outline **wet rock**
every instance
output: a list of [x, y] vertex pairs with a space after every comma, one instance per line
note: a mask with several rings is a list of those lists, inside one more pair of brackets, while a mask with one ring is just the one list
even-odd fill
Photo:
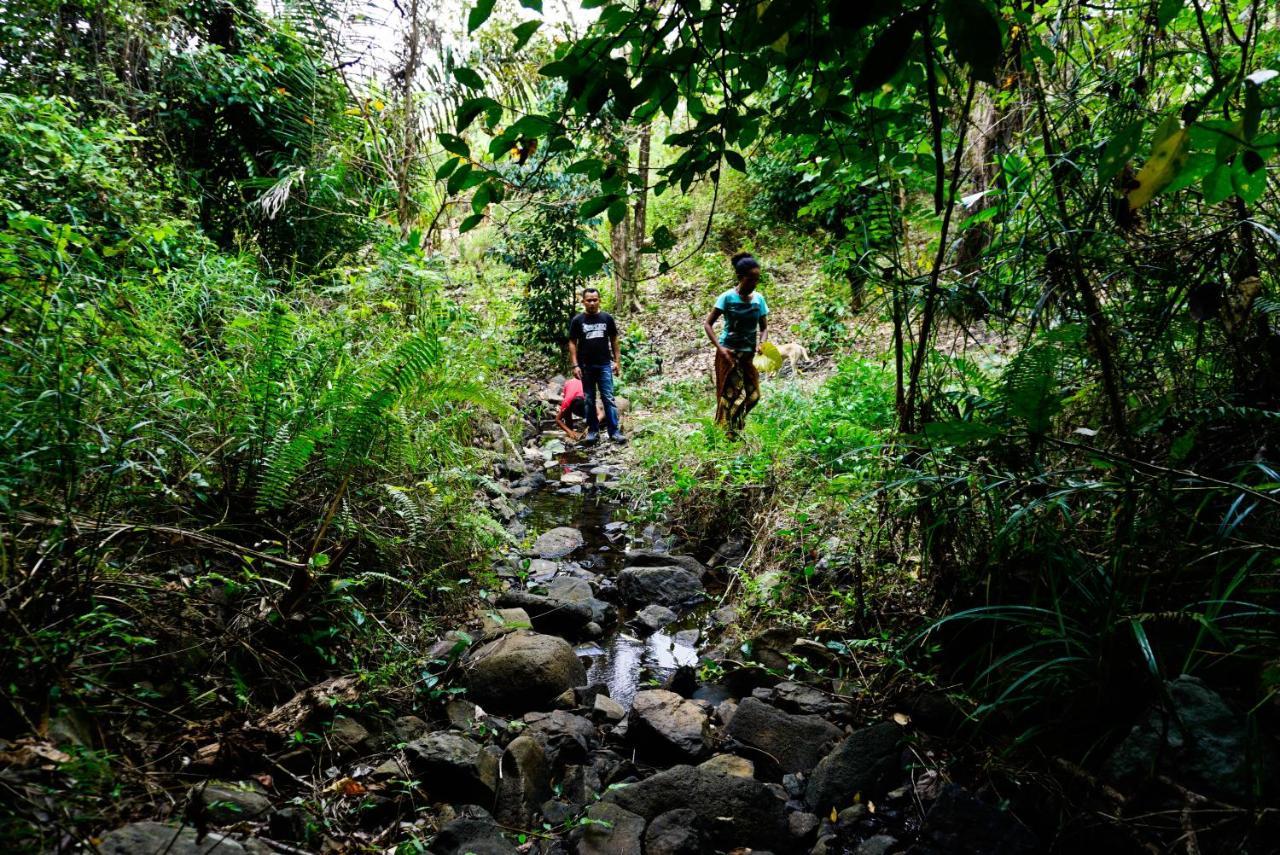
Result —
[[698, 688], [696, 670], [690, 665], [681, 665], [674, 670], [663, 683], [662, 688], [687, 698], [691, 698]]
[[855, 851], [855, 855], [888, 855], [898, 844], [897, 838], [884, 834], [871, 837], [861, 843]]
[[718, 627], [727, 627], [737, 622], [738, 617], [736, 608], [732, 606], [723, 606], [711, 612], [710, 617], [713, 624]]
[[750, 655], [752, 659], [768, 669], [784, 672], [788, 669], [791, 661], [788, 656], [796, 639], [795, 632], [782, 627], [774, 627], [761, 633], [750, 640]]
[[521, 630], [492, 641], [471, 652], [465, 659], [466, 680], [472, 698], [486, 708], [501, 712], [522, 712], [546, 706], [564, 690], [586, 683], [586, 672], [572, 648], [562, 639]]
[[539, 558], [529, 559], [528, 567], [524, 568], [529, 579], [542, 583], [548, 581], [554, 577], [558, 571], [559, 565], [555, 562]]
[[772, 700], [778, 707], [804, 714], [831, 716], [842, 712], [847, 708], [847, 704], [834, 700], [814, 687], [785, 680], [772, 688]]
[[569, 527], [556, 527], [540, 535], [535, 541], [532, 548], [538, 557], [547, 560], [559, 559], [567, 556], [584, 545], [584, 539], [582, 534], [579, 530]]
[[230, 825], [241, 821], [263, 819], [272, 809], [271, 802], [255, 783], [249, 782], [233, 783], [213, 781], [193, 788], [193, 796], [203, 808], [206, 815], [214, 825]]
[[709, 562], [711, 567], [724, 566], [730, 566], [735, 567], [740, 566], [748, 551], [748, 545], [745, 538], [741, 535], [733, 535], [718, 547]]
[[731, 723], [733, 717], [736, 713], [738, 707], [738, 703], [732, 700], [725, 700], [718, 704], [715, 709], [715, 715], [722, 727], [728, 727]]
[[481, 613], [481, 637], [487, 640], [520, 629], [528, 629], [532, 627], [531, 617], [523, 608], [514, 607], [486, 610]]
[[695, 575], [700, 579], [707, 573], [707, 566], [692, 556], [648, 549], [639, 550], [629, 550], [626, 554], [626, 561], [629, 566], [665, 566], [676, 565], [682, 567]]
[[604, 694], [597, 694], [593, 703], [593, 713], [598, 720], [615, 723], [626, 717], [626, 710], [616, 701]]
[[740, 703], [726, 731], [726, 735], [743, 747], [756, 761], [766, 779], [775, 779], [788, 772], [807, 772], [817, 765], [843, 735], [839, 729], [818, 716], [789, 714], [753, 698], [747, 698]]
[[645, 831], [644, 848], [646, 855], [699, 855], [703, 851], [700, 831], [696, 828], [699, 820], [696, 812], [686, 807], [665, 812], [654, 818]]
[[651, 634], [659, 630], [678, 619], [678, 614], [662, 605], [652, 604], [638, 611], [631, 622], [638, 630]]
[[437, 732], [410, 743], [405, 747], [405, 759], [414, 773], [420, 776], [436, 800], [457, 803], [480, 802], [491, 805], [494, 796], [498, 773], [497, 760], [472, 739], [452, 732]]
[[529, 827], [541, 805], [551, 795], [550, 772], [543, 749], [535, 739], [528, 735], [521, 735], [512, 740], [507, 746], [501, 757], [498, 784], [496, 817], [504, 826], [520, 828]]
[[591, 600], [594, 594], [591, 585], [585, 580], [571, 576], [559, 576], [548, 580], [545, 584], [547, 595], [552, 598], [568, 602], [585, 602]]
[[944, 788], [927, 813], [921, 828], [919, 839], [912, 852], [921, 855], [1032, 855], [1041, 851], [1037, 838], [1008, 813], [983, 803], [958, 785], [949, 785]]
[[430, 851], [436, 855], [518, 855], [519, 850], [504, 838], [493, 817], [478, 805], [467, 805], [460, 810], [458, 816], [444, 825], [433, 842]]
[[346, 716], [339, 716], [333, 720], [328, 736], [329, 743], [335, 752], [342, 756], [350, 756], [358, 752], [365, 746], [369, 739], [370, 733], [364, 726], [354, 719]]
[[798, 843], [805, 845], [810, 844], [816, 836], [820, 823], [819, 819], [815, 814], [804, 812], [793, 812], [788, 817], [788, 830]]
[[581, 806], [562, 799], [549, 799], [541, 807], [541, 813], [544, 821], [553, 826], [561, 826], [575, 818], [581, 810]]
[[642, 855], [645, 820], [615, 804], [602, 803], [590, 806], [586, 815], [592, 822], [585, 824], [575, 831], [577, 839], [576, 852], [580, 855]]
[[849, 805], [857, 793], [868, 795], [881, 789], [899, 767], [899, 746], [901, 731], [897, 724], [881, 723], [854, 732], [818, 763], [809, 780], [806, 792], [806, 803], [816, 814], [826, 815], [831, 809]]
[[702, 707], [672, 692], [659, 689], [638, 692], [633, 701], [628, 736], [648, 753], [660, 758], [674, 758], [688, 761], [699, 759], [707, 752], [710, 742], [707, 726], [707, 716]]
[[558, 710], [548, 713], [529, 713], [524, 718], [527, 734], [538, 742], [543, 749], [550, 766], [555, 769], [565, 764], [585, 762], [596, 741], [596, 731], [594, 725], [585, 717]]
[[698, 768], [714, 771], [738, 777], [753, 778], [755, 774], [754, 764], [748, 759], [733, 754], [721, 754], [712, 757], [700, 764]]
[[700, 637], [700, 631], [697, 629], [687, 629], [676, 632], [673, 637], [673, 640], [676, 645], [693, 648], [695, 648]]
[[1153, 706], [1118, 747], [1107, 763], [1107, 774], [1124, 784], [1134, 784], [1159, 772], [1185, 783], [1193, 790], [1240, 802], [1249, 800], [1251, 793], [1250, 745], [1244, 718], [1235, 714], [1218, 694], [1194, 677], [1184, 675], [1166, 683], [1170, 704], [1162, 701]]
[[372, 780], [382, 782], [396, 780], [406, 780], [412, 777], [407, 763], [402, 756], [394, 756], [384, 761], [370, 772], [368, 777]]
[[412, 715], [399, 716], [393, 721], [390, 732], [395, 745], [402, 744], [413, 740], [429, 732], [430, 726], [420, 717]]
[[557, 494], [575, 496], [583, 494], [583, 487], [580, 485], [573, 485], [565, 487], [556, 490]]
[[704, 700], [714, 705], [718, 705], [727, 700], [731, 700], [733, 696], [724, 685], [716, 683], [699, 685], [690, 698], [697, 700]]
[[855, 825], [863, 820], [867, 815], [869, 811], [864, 803], [859, 803], [840, 810], [837, 815], [837, 827], [843, 830], [851, 828]]
[[821, 836], [810, 851], [810, 855], [832, 855], [841, 851], [840, 849], [838, 836], [833, 834]]
[[653, 603], [671, 608], [679, 608], [695, 604], [705, 598], [705, 589], [697, 576], [682, 567], [672, 566], [629, 567], [624, 569], [617, 578], [617, 588], [622, 601], [630, 606], [641, 606]]
[[749, 666], [727, 670], [723, 678], [724, 683], [734, 697], [749, 697], [756, 688], [774, 686], [781, 682], [780, 678], [761, 667]]
[[462, 731], [466, 731], [472, 728], [480, 716], [480, 709], [473, 702], [460, 698], [454, 698], [445, 703], [445, 714], [452, 728]]
[[196, 828], [182, 827], [156, 822], [147, 821], [132, 823], [104, 834], [97, 845], [97, 851], [103, 855], [213, 855], [242, 855], [248, 851], [241, 842], [222, 834], [210, 833], [198, 838]]
[[507, 591], [496, 599], [498, 607], [523, 610], [531, 621], [534, 629], [540, 632], [577, 638], [582, 634], [587, 624], [595, 621], [595, 615], [590, 605], [579, 602], [570, 602], [520, 591]]
[[785, 814], [785, 796], [774, 786], [716, 771], [681, 765], [674, 767], [634, 784], [611, 790], [602, 798], [647, 819], [678, 809], [690, 809], [697, 815], [704, 838], [705, 850], [737, 846], [789, 848], [791, 841]]

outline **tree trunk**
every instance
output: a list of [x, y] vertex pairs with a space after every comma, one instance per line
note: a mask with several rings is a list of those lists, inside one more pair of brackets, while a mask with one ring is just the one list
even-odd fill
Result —
[[627, 275], [628, 283], [626, 309], [635, 309], [639, 303], [638, 283], [644, 276], [643, 250], [647, 234], [646, 230], [648, 183], [648, 176], [650, 160], [651, 126], [646, 124], [640, 131], [637, 168], [641, 186], [634, 205], [634, 216], [630, 235], [631, 245]]

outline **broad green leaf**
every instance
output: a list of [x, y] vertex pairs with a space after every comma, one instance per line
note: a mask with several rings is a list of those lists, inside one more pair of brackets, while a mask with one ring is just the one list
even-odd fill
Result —
[[854, 91], [860, 93], [876, 90], [892, 79], [905, 64], [922, 20], [921, 16], [913, 12], [896, 18], [878, 37], [865, 58], [855, 80]]
[[617, 200], [617, 194], [606, 194], [589, 200], [581, 204], [579, 208], [579, 215], [584, 219], [589, 219], [597, 216]]
[[447, 179], [453, 171], [464, 161], [456, 157], [449, 157], [436, 172], [435, 177], [437, 181]]
[[541, 22], [534, 20], [519, 25], [512, 29], [512, 34], [517, 38], [513, 48], [514, 51], [519, 51], [526, 45], [541, 25]]
[[1149, 202], [1154, 196], [1171, 183], [1186, 160], [1188, 135], [1176, 118], [1171, 118], [1175, 129], [1170, 129], [1167, 121], [1156, 134], [1156, 143], [1150, 156], [1137, 175], [1134, 184], [1126, 193], [1130, 210], [1136, 210]]
[[669, 249], [675, 246], [676, 241], [675, 237], [667, 226], [663, 225], [655, 229], [651, 239], [655, 248], [661, 251]]
[[1216, 163], [1212, 153], [1206, 152], [1200, 152], [1190, 156], [1163, 192], [1171, 194], [1191, 186], [1203, 178], [1215, 167]]
[[465, 218], [460, 224], [459, 229], [459, 233], [465, 233], [473, 229], [483, 221], [483, 214], [474, 214]]
[[1218, 164], [1204, 179], [1202, 186], [1205, 201], [1210, 204], [1217, 204], [1227, 199], [1233, 191], [1230, 165]]
[[1234, 191], [1246, 204], [1251, 204], [1261, 197], [1266, 188], [1267, 182], [1267, 172], [1262, 168], [1250, 174], [1242, 162], [1234, 165], [1231, 169], [1231, 180]]
[[626, 218], [628, 210], [625, 200], [618, 200], [609, 205], [607, 212], [608, 220], [611, 226], [616, 226]]
[[1141, 143], [1143, 122], [1137, 121], [1122, 128], [1108, 143], [1103, 152], [1099, 162], [1099, 177], [1104, 181], [1108, 181], [1118, 175], [1125, 165], [1136, 153]]
[[489, 97], [478, 97], [464, 101], [456, 110], [456, 132], [461, 133], [483, 112], [496, 108], [500, 110], [500, 105], [493, 99]]
[[1185, 0], [1161, 0], [1157, 13], [1157, 26], [1161, 29], [1166, 28], [1177, 16], [1184, 6]]
[[607, 260], [607, 256], [597, 248], [593, 247], [585, 251], [571, 269], [572, 275], [583, 276], [593, 276], [601, 270]]
[[460, 66], [453, 69], [452, 74], [458, 81], [469, 88], [476, 89], [483, 89], [485, 84], [480, 75], [474, 70], [468, 67]]
[[732, 168], [744, 173], [747, 171], [745, 160], [741, 154], [732, 150], [726, 149], [723, 154], [725, 159]]
[[468, 33], [471, 33], [483, 25], [490, 16], [496, 3], [496, 0], [477, 0], [468, 17]]
[[996, 83], [996, 70], [1003, 53], [1003, 47], [999, 21], [994, 13], [983, 0], [945, 0], [941, 10], [946, 29], [948, 48], [960, 63], [969, 67], [974, 78], [989, 83]]
[[522, 7], [530, 9], [540, 13], [542, 12], [542, 0], [520, 0], [520, 4]]
[[446, 187], [448, 194], [452, 195], [461, 191], [464, 187], [464, 185], [473, 170], [471, 163], [461, 163], [452, 173], [449, 177]]
[[437, 138], [440, 144], [445, 150], [462, 158], [466, 159], [470, 157], [470, 151], [468, 143], [461, 138], [455, 135], [441, 132], [437, 134]]

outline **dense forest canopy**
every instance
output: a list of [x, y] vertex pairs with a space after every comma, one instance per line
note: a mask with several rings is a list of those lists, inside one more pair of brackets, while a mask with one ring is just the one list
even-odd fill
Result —
[[[0, 840], [8, 851], [145, 851], [202, 852], [210, 839], [230, 852], [690, 851], [917, 852], [1272, 852], [1279, 837], [1280, 572], [1280, 7], [1257, 0], [868, 0], [550, 2], [150, 0], [34, 0], [0, 6], [0, 737]], [[729, 258], [752, 252], [770, 308], [759, 402], [738, 439], [722, 430], [704, 317], [741, 276]], [[572, 319], [593, 287], [620, 329], [616, 381], [630, 444], [588, 448], [557, 428]], [[561, 652], [559, 692], [516, 702], [477, 676], [511, 638]], [[637, 644], [625, 696], [586, 682]], [[658, 785], [698, 796], [671, 806], [645, 794]], [[855, 789], [841, 768], [855, 752], [868, 758]], [[536, 668], [493, 680], [511, 689]]]

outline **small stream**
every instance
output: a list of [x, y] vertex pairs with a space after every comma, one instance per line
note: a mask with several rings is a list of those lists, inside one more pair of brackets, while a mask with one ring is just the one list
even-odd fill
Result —
[[[638, 530], [613, 488], [602, 486], [622, 470], [615, 447], [603, 441], [595, 450], [571, 446], [555, 455], [556, 467], [546, 469], [547, 484], [523, 500], [530, 512], [522, 520], [531, 532], [540, 533], [561, 525], [579, 529], [586, 543], [569, 558], [580, 567], [611, 580], [625, 565], [627, 549], [654, 548], [655, 535], [653, 529]], [[646, 637], [626, 625], [633, 613], [620, 606], [618, 623], [597, 640], [577, 645], [576, 651], [588, 664], [588, 683], [606, 683], [610, 697], [629, 710], [637, 691], [646, 684], [659, 685], [682, 666], [696, 667], [699, 661], [699, 642], [705, 635], [709, 605], [703, 605], [669, 626]], [[579, 491], [569, 492], [559, 484], [561, 477], [574, 472], [585, 472], [590, 478]], [[538, 443], [543, 444], [561, 437], [560, 432], [544, 427]]]

